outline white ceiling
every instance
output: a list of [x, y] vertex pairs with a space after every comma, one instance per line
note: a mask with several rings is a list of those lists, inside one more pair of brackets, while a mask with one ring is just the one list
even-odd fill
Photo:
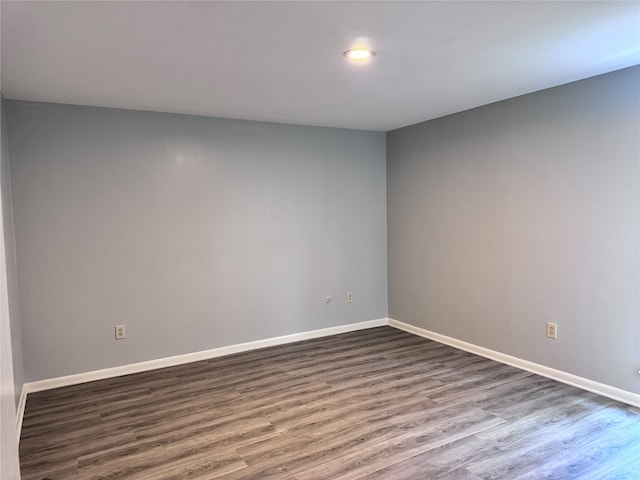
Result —
[[[640, 2], [591, 1], [555, 2], [301, 2], [18, 2], [2, 0], [1, 10], [1, 85], [4, 98], [161, 111], [289, 123], [384, 131], [640, 63]], [[365, 64], [352, 64], [341, 54], [361, 39], [377, 51], [377, 57]]]

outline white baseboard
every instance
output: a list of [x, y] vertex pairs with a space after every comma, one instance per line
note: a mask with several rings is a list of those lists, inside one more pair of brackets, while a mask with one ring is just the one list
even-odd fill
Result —
[[17, 439], [19, 444], [21, 434], [22, 426], [26, 404], [27, 396], [27, 390], [23, 384], [18, 405], [17, 410], [17, 426], [16, 424], [17, 432]]
[[309, 331], [255, 341], [169, 357], [109, 368], [88, 372], [25, 383], [23, 391], [29, 393], [94, 381], [184, 364], [257, 349], [311, 339], [388, 325], [388, 318], [380, 319]]
[[392, 319], [388, 319], [388, 325], [459, 349], [527, 371], [594, 393], [640, 408], [640, 395], [562, 371], [479, 346]]
[[398, 329], [512, 366], [625, 403], [640, 408], [640, 395], [532, 362], [466, 342], [389, 318], [373, 320], [299, 333], [239, 344], [186, 354], [66, 376], [25, 383], [23, 386], [17, 412], [17, 427], [19, 440], [21, 431], [27, 397], [29, 393], [110, 378], [193, 362], [273, 346], [371, 328], [388, 325]]

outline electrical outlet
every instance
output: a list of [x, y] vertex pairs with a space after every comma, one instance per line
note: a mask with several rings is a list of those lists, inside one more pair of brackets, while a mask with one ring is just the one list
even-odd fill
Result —
[[353, 299], [353, 295], [352, 292], [348, 292], [346, 296], [347, 302], [348, 303], [352, 303]]
[[121, 340], [126, 338], [126, 334], [125, 325], [119, 325], [115, 326], [115, 339], [117, 340]]
[[555, 323], [547, 322], [546, 327], [546, 333], [547, 337], [554, 339], [557, 339], [557, 324]]

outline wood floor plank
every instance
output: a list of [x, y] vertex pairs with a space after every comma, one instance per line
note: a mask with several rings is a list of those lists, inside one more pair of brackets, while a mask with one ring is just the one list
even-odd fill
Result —
[[434, 428], [430, 426], [423, 428], [415, 425], [406, 432], [396, 436], [391, 440], [379, 442], [364, 448], [351, 448], [343, 455], [312, 468], [303, 468], [294, 471], [296, 476], [300, 480], [328, 480], [338, 478], [346, 480], [356, 479], [380, 469], [391, 463], [402, 461], [451, 441], [468, 436], [501, 423], [502, 420], [487, 414], [476, 417], [470, 412], [462, 417], [452, 418], [440, 423]]
[[157, 480], [180, 479], [207, 480], [402, 480], [577, 479], [610, 480], [640, 479], [640, 410], [389, 327], [381, 327], [257, 350], [147, 372], [30, 394], [27, 400], [20, 446], [22, 480], [87, 480], [98, 479]]
[[422, 454], [389, 466], [359, 478], [362, 480], [414, 480], [418, 479], [439, 480], [480, 480], [482, 479], [464, 468], [459, 468], [452, 470], [435, 466], [429, 463], [426, 458], [426, 454]]

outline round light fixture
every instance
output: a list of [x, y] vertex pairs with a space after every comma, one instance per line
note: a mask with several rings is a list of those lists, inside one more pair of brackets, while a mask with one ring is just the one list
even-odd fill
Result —
[[375, 52], [366, 48], [354, 48], [346, 51], [342, 54], [347, 58], [353, 60], [364, 60], [369, 59], [375, 56]]

